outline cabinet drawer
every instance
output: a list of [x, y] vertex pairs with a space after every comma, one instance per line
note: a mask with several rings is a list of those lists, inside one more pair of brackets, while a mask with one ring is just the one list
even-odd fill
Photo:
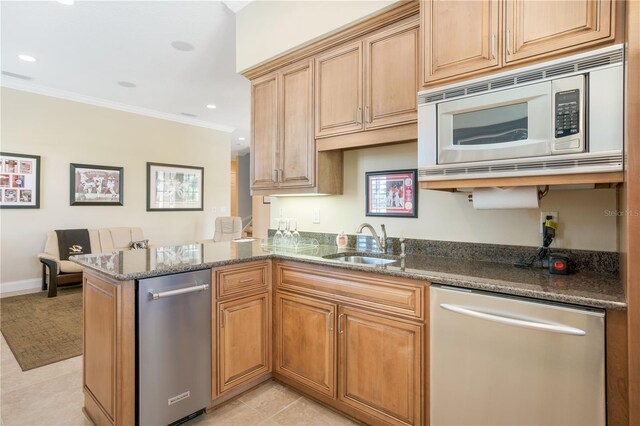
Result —
[[265, 289], [269, 287], [270, 279], [270, 262], [265, 261], [242, 264], [219, 268], [213, 270], [213, 278], [216, 285], [216, 297], [219, 299]]
[[363, 272], [343, 272], [336, 268], [317, 266], [312, 266], [290, 262], [278, 262], [276, 268], [276, 281], [278, 288], [328, 298], [332, 300], [347, 302], [355, 302], [359, 306], [365, 306], [418, 319], [424, 319], [424, 296], [427, 283], [396, 277], [389, 277], [379, 274]]

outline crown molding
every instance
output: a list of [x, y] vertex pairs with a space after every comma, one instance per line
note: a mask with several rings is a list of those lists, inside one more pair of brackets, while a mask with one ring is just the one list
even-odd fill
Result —
[[0, 82], [0, 86], [13, 89], [77, 102], [131, 113], [184, 124], [195, 126], [228, 133], [235, 131], [235, 127], [205, 121], [150, 109], [117, 102], [94, 97], [63, 90], [37, 85], [30, 82], [22, 81], [18, 81], [12, 78], [3, 78]]

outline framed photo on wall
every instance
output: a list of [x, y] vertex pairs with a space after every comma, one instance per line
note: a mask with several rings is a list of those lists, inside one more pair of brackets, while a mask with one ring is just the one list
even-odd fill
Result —
[[411, 169], [409, 170], [401, 170], [370, 172], [365, 172], [366, 184], [366, 216], [399, 217], [417, 218], [418, 211], [416, 186], [417, 184], [417, 169]]
[[147, 163], [147, 211], [176, 211], [203, 210], [204, 182], [204, 168], [200, 167], [155, 163]]
[[70, 206], [77, 206], [83, 205], [88, 206], [96, 206], [100, 205], [107, 206], [123, 206], [123, 167], [117, 167], [80, 164], [70, 163]]
[[40, 186], [40, 156], [0, 152], [0, 208], [22, 208], [26, 209], [31, 208], [38, 209], [40, 196], [39, 190]]

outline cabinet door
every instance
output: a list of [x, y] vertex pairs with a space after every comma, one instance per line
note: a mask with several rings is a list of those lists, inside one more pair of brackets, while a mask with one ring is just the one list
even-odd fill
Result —
[[252, 81], [251, 144], [250, 168], [251, 172], [251, 189], [257, 189], [272, 188], [277, 187], [277, 175], [278, 113], [277, 102], [278, 98], [277, 81], [277, 72]]
[[270, 301], [269, 292], [217, 304], [218, 305], [218, 360], [218, 395], [270, 372], [271, 359], [270, 330], [271, 332]]
[[84, 329], [84, 385], [104, 411], [112, 423], [116, 417], [116, 348], [117, 296], [115, 287], [103, 284], [99, 280], [85, 276], [83, 291]]
[[276, 334], [275, 338], [276, 352], [275, 371], [308, 387], [331, 397], [335, 397], [335, 318], [336, 304], [320, 301], [314, 299], [280, 293], [276, 293], [275, 316]]
[[418, 55], [419, 21], [414, 21], [381, 31], [365, 40], [365, 128], [370, 129], [412, 122], [417, 120], [417, 108], [418, 72], [419, 66]]
[[614, 35], [613, 17], [614, 13], [614, 3], [610, 0], [566, 0], [548, 1], [526, 0], [506, 0], [506, 30], [505, 34], [506, 54], [506, 62], [510, 63], [533, 57], [558, 53], [558, 51], [567, 52], [589, 45], [612, 39]]
[[363, 91], [362, 42], [358, 41], [327, 52], [317, 57], [315, 61], [315, 70], [316, 74], [315, 83], [316, 88], [315, 109], [316, 118], [315, 123], [315, 136], [320, 137], [353, 132], [363, 130]]
[[500, 25], [500, 0], [455, 1], [445, 0], [421, 1], [421, 12], [423, 39], [423, 86], [444, 79], [453, 78], [482, 70], [500, 67], [499, 52], [498, 46]]
[[389, 424], [403, 425], [407, 424], [414, 425], [422, 424], [423, 396], [425, 392], [423, 378], [424, 373], [422, 363], [423, 331], [424, 326], [347, 307], [340, 307], [338, 323], [339, 327], [339, 382], [338, 397], [342, 402], [376, 417]]
[[280, 187], [302, 187], [313, 186], [315, 173], [314, 158], [315, 141], [313, 119], [313, 59], [301, 61], [280, 71], [280, 98], [279, 102], [281, 115], [280, 120], [280, 153], [279, 157], [280, 179]]

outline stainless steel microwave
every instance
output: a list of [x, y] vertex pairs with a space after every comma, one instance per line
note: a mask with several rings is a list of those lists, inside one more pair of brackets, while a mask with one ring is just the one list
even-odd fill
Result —
[[623, 67], [624, 50], [622, 45], [614, 46], [519, 69], [429, 90], [418, 93], [418, 151], [419, 181], [601, 172], [622, 170], [624, 86]]

